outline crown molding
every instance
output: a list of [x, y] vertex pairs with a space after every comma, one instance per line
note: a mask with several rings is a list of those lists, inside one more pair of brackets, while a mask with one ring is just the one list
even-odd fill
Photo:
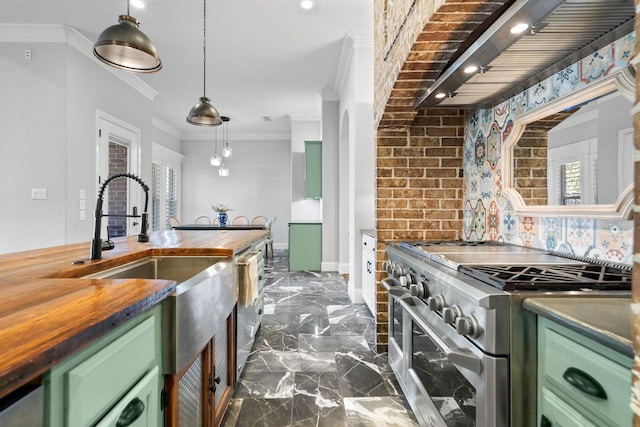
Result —
[[[229, 136], [229, 141], [251, 141], [256, 140], [269, 141], [284, 140], [288, 141], [291, 140], [291, 133], [243, 133], [235, 134], [234, 132], [233, 137]], [[211, 135], [207, 135], [199, 133], [184, 133], [182, 139], [183, 141], [187, 140], [200, 141], [212, 141], [215, 139]]]
[[65, 43], [79, 52], [88, 58], [93, 62], [125, 83], [150, 100], [154, 99], [158, 92], [134, 74], [107, 66], [95, 58], [93, 54], [93, 43], [89, 39], [74, 28], [64, 25], [38, 24], [12, 24], [0, 23], [0, 43]]
[[291, 122], [307, 121], [312, 122], [320, 122], [321, 120], [321, 116], [319, 115], [307, 115], [291, 114], [289, 115]]
[[164, 121], [154, 116], [152, 118], [152, 125], [156, 128], [178, 139], [183, 139], [183, 133], [176, 128], [170, 125]]
[[373, 40], [370, 34], [363, 34], [355, 32], [344, 37], [343, 42], [340, 59], [338, 65], [334, 82], [334, 89], [337, 94], [342, 94], [346, 80], [354, 55], [355, 49], [373, 49]]

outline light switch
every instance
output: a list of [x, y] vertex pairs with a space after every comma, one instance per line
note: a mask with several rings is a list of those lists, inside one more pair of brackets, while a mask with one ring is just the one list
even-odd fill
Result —
[[32, 188], [32, 200], [43, 200], [47, 199], [47, 189], [45, 188]]

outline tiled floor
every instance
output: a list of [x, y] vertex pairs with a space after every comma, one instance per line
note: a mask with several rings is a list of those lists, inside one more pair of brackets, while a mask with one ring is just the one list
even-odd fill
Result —
[[306, 426], [348, 427], [363, 426], [418, 426], [387, 363], [387, 355], [375, 352], [375, 328], [372, 316], [364, 304], [356, 305], [350, 303], [344, 278], [336, 273], [289, 272], [286, 251], [276, 251], [275, 260], [267, 260], [266, 271], [269, 279], [265, 288], [265, 314], [253, 350], [238, 384], [223, 426], [227, 427], [259, 426], [263, 427]]

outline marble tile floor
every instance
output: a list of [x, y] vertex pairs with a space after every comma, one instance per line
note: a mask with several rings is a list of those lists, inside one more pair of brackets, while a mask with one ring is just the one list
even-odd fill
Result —
[[388, 426], [409, 427], [418, 425], [387, 362], [387, 354], [376, 353], [374, 319], [365, 304], [351, 304], [343, 277], [337, 273], [289, 272], [287, 251], [276, 251], [274, 259], [266, 262], [265, 269], [268, 280], [265, 286], [265, 314], [252, 351], [237, 386], [228, 411], [223, 422], [223, 427], [259, 427], [310, 426], [343, 427]]

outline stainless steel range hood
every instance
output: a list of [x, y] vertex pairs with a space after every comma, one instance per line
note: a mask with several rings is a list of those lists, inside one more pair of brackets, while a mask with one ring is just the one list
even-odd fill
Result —
[[[454, 62], [450, 65], [434, 83], [427, 88], [415, 104], [416, 109], [435, 107], [488, 107], [493, 106], [530, 87], [617, 39], [633, 31], [635, 12], [633, 0], [518, 0]], [[516, 23], [527, 22], [530, 26], [522, 34], [512, 34], [510, 30]], [[480, 68], [476, 73], [465, 73], [465, 69], [472, 64]]]

